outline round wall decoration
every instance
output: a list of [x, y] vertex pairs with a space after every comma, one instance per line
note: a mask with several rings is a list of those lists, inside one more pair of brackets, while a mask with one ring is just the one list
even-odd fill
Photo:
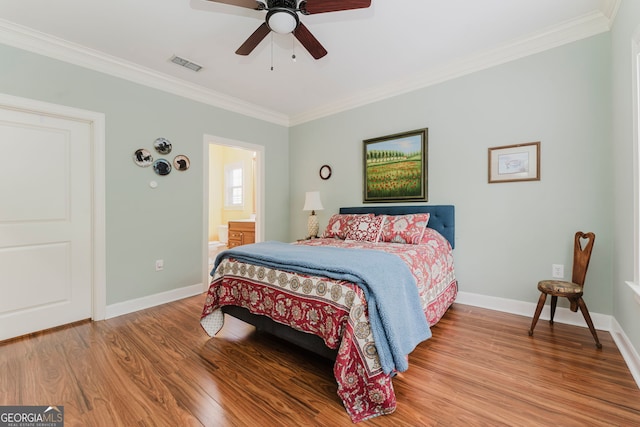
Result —
[[154, 170], [158, 175], [163, 175], [161, 176], [168, 175], [171, 171], [171, 167], [172, 169], [170, 162], [164, 159], [159, 159], [154, 162], [153, 166]]
[[178, 170], [179, 171], [186, 171], [189, 167], [190, 166], [190, 162], [189, 158], [185, 155], [179, 155], [174, 158], [173, 164], [174, 168]]
[[146, 167], [150, 166], [153, 162], [153, 158], [148, 150], [142, 148], [137, 150], [134, 153], [133, 159], [136, 164], [141, 167]]
[[330, 178], [332, 173], [331, 167], [328, 165], [324, 165], [320, 168], [319, 173], [321, 179], [326, 180]]
[[163, 155], [165, 155], [171, 153], [172, 149], [172, 145], [170, 141], [168, 139], [164, 138], [157, 138], [154, 142], [154, 147], [157, 152]]

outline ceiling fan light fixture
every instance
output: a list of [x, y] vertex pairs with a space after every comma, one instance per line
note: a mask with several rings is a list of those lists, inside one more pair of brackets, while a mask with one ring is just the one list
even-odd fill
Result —
[[267, 13], [266, 20], [267, 24], [272, 31], [281, 34], [288, 34], [294, 31], [299, 24], [299, 18], [295, 12], [284, 8], [273, 8]]

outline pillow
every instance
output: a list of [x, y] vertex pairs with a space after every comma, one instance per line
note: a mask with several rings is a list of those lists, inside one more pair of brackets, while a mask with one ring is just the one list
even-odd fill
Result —
[[382, 229], [383, 224], [385, 220], [386, 215], [372, 216], [365, 215], [367, 216], [359, 216], [349, 221], [347, 226], [346, 235], [346, 239], [371, 242], [378, 242]]
[[448, 248], [448, 250], [451, 250], [450, 242], [439, 232], [431, 228], [427, 227], [420, 242], [420, 244], [433, 246], [434, 247]]
[[346, 239], [346, 232], [350, 221], [358, 217], [374, 217], [374, 214], [334, 214], [330, 219], [324, 232], [322, 236], [324, 238], [331, 238]]
[[418, 213], [403, 215], [387, 216], [386, 221], [383, 226], [380, 240], [384, 242], [412, 244], [420, 244], [430, 217], [430, 213]]

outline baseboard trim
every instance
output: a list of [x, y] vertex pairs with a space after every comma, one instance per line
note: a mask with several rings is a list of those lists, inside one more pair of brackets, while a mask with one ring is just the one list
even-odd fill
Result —
[[[464, 292], [459, 292], [455, 302], [460, 303], [528, 317], [533, 317], [538, 302], [533, 303], [521, 301]], [[587, 327], [583, 317], [580, 313], [573, 313], [568, 308], [558, 307], [554, 318], [555, 322], [584, 327]], [[612, 317], [604, 314], [589, 312], [596, 329], [610, 332], [612, 328]], [[539, 318], [542, 320], [550, 320], [548, 305]]]
[[613, 318], [613, 322], [611, 334], [629, 369], [634, 379], [640, 388], [640, 356], [623, 330], [615, 318]]
[[[640, 389], [640, 356], [628, 338], [615, 318], [609, 315], [590, 312], [596, 330], [603, 330], [610, 333], [631, 373], [636, 383]], [[536, 308], [537, 303], [526, 302], [465, 292], [459, 292], [455, 302], [457, 303], [494, 310], [532, 318]], [[553, 322], [568, 324], [587, 328], [581, 313], [573, 313], [567, 308], [558, 307]], [[540, 320], [550, 320], [548, 303], [540, 316]]]
[[113, 304], [107, 306], [105, 319], [108, 319], [131, 313], [163, 304], [200, 294], [204, 291], [202, 283], [193, 285], [172, 290], [139, 298]]

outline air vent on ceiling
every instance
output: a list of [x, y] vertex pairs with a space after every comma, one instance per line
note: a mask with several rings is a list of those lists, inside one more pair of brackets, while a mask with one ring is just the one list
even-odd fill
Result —
[[200, 71], [203, 67], [200, 65], [175, 55], [169, 60], [174, 63], [181, 66], [185, 67], [191, 70], [196, 72]]

